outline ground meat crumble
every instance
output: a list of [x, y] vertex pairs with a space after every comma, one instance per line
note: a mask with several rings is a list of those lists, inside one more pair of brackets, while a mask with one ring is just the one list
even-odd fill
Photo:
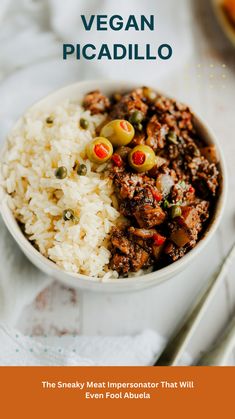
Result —
[[[184, 256], [186, 252], [193, 248], [201, 237], [213, 210], [213, 206], [217, 197], [220, 180], [215, 147], [206, 145], [198, 135], [193, 122], [193, 115], [188, 107], [154, 92], [150, 95], [146, 95], [146, 86], [122, 95], [118, 94], [113, 98], [107, 98], [98, 91], [89, 93], [84, 100], [84, 105], [92, 114], [107, 112], [107, 120], [120, 119], [131, 120], [134, 111], [142, 112], [143, 121], [136, 131], [132, 142], [126, 147], [122, 147], [121, 165], [110, 164], [109, 174], [113, 181], [119, 210], [129, 221], [127, 225], [114, 228], [110, 238], [110, 248], [111, 254], [110, 267], [124, 277], [130, 272], [135, 272], [147, 268], [159, 269], [171, 263]], [[129, 166], [127, 157], [129, 150], [138, 144], [144, 144], [150, 146], [154, 151], [157, 157], [156, 166], [148, 172], [142, 173], [137, 173]], [[170, 186], [165, 191], [162, 185], [166, 179], [171, 180]]]

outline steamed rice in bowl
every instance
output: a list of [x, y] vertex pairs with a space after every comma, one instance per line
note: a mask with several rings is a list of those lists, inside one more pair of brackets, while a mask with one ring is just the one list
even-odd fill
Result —
[[[66, 271], [97, 277], [114, 277], [118, 274], [106, 269], [110, 256], [110, 252], [107, 247], [107, 240], [111, 229], [117, 222], [120, 214], [112, 205], [113, 186], [111, 180], [102, 173], [102, 166], [97, 171], [93, 171], [93, 164], [88, 160], [84, 161], [81, 156], [84, 151], [86, 144], [94, 137], [95, 128], [104, 120], [105, 116], [100, 114], [92, 116], [76, 103], [67, 102], [54, 108], [52, 113], [31, 110], [20, 120], [8, 139], [8, 148], [5, 154], [2, 166], [3, 185], [9, 195], [9, 205], [16, 219], [20, 222], [27, 237], [43, 255], [51, 259]], [[71, 221], [64, 221], [61, 215], [66, 208], [73, 209], [80, 221], [75, 224]], [[62, 180], [55, 178], [55, 169], [59, 166], [66, 166], [69, 176]], [[86, 176], [78, 176], [72, 168], [78, 163], [86, 163], [87, 171]], [[82, 116], [89, 121], [89, 130], [84, 130], [79, 127], [79, 121]], [[46, 123], [47, 118], [53, 118], [53, 126]]]

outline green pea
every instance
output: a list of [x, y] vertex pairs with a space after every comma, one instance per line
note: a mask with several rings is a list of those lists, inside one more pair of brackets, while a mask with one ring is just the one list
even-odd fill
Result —
[[139, 123], [135, 126], [138, 131], [142, 131], [143, 127], [144, 126], [140, 123]]
[[81, 128], [86, 130], [87, 128], [88, 130], [89, 124], [88, 120], [84, 118], [80, 118], [80, 126]]
[[50, 116], [46, 118], [46, 124], [50, 126], [53, 125], [54, 120], [52, 120], [54, 119]]
[[176, 205], [174, 205], [173, 207], [172, 205], [171, 212], [171, 218], [173, 218], [173, 219], [177, 217], [180, 217], [182, 213], [180, 206]]
[[71, 209], [65, 209], [63, 212], [63, 217], [64, 221], [68, 221], [76, 219], [75, 218], [74, 211]]
[[178, 144], [178, 141], [176, 133], [173, 131], [169, 131], [167, 138], [169, 142], [173, 143], [174, 144]]
[[135, 111], [130, 115], [129, 122], [135, 126], [138, 126], [142, 122], [144, 118], [144, 114], [140, 111], [137, 110]]
[[82, 165], [78, 165], [77, 170], [77, 174], [81, 176], [85, 176], [87, 173], [87, 168], [85, 164], [80, 164]]
[[67, 171], [66, 167], [62, 166], [60, 167], [59, 167], [55, 170], [55, 174], [56, 178], [61, 179], [63, 179], [67, 177]]

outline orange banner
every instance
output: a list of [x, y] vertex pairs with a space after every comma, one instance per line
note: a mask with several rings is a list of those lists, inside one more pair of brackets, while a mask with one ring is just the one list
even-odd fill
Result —
[[77, 418], [85, 414], [85, 418], [132, 418], [154, 417], [171, 418], [230, 418], [234, 417], [234, 387], [235, 369], [230, 367], [76, 367], [0, 367], [1, 417], [5, 419], [20, 418]]

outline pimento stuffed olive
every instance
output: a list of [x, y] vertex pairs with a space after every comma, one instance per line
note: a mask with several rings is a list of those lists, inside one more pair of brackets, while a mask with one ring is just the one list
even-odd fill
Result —
[[125, 145], [129, 143], [130, 143], [134, 136], [135, 132], [133, 125], [128, 121], [123, 119], [117, 119], [111, 121], [104, 126], [101, 130], [100, 135], [109, 139], [114, 146], [118, 146]]
[[139, 145], [135, 147], [132, 150], [129, 154], [128, 158], [130, 166], [138, 172], [143, 172], [148, 171], [152, 169], [156, 163], [156, 157], [154, 152], [152, 148], [148, 146], [144, 145]]
[[101, 136], [100, 137], [96, 137], [94, 140], [87, 144], [86, 149], [86, 153], [89, 160], [95, 163], [101, 164], [105, 162], [109, 159], [110, 159], [113, 153], [113, 147], [111, 143], [108, 139]]

